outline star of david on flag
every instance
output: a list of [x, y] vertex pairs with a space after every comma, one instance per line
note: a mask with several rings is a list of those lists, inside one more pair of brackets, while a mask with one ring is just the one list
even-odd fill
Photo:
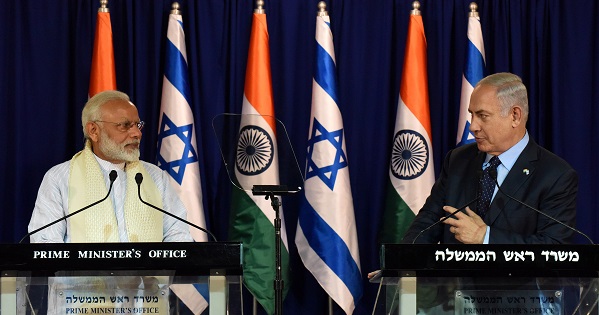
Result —
[[[330, 132], [314, 117], [313, 127], [310, 138], [308, 142], [307, 163], [307, 170], [306, 179], [317, 176], [333, 191], [338, 171], [348, 165], [342, 145], [343, 139], [343, 129], [335, 130]], [[331, 157], [325, 154], [321, 154], [320, 159], [314, 159], [314, 154], [316, 146], [327, 146], [329, 150], [323, 150], [320, 152], [326, 152], [333, 153]], [[325, 160], [327, 157], [332, 159]], [[334, 150], [331, 150], [331, 145]]]
[[[185, 170], [187, 165], [198, 161], [197, 154], [191, 142], [193, 130], [193, 124], [189, 124], [178, 126], [164, 113], [162, 117], [162, 122], [160, 126], [158, 138], [158, 166], [167, 171], [178, 184], [181, 185], [185, 174]], [[183, 145], [182, 149], [168, 151], [171, 155], [177, 152], [182, 155], [177, 159], [168, 161], [166, 157], [161, 153], [162, 146], [164, 141], [171, 141], [171, 146], [176, 147], [180, 145]], [[176, 141], [175, 137], [179, 139], [181, 141]]]
[[360, 268], [359, 251], [347, 157], [344, 139], [344, 129], [341, 109], [338, 104], [335, 56], [330, 20], [325, 3], [319, 2], [316, 22], [315, 66], [313, 80], [311, 117], [306, 162], [306, 177], [304, 187], [304, 197], [299, 211], [295, 242], [303, 263], [334, 302], [347, 314], [352, 314], [363, 293], [363, 288]]
[[485, 57], [485, 51], [480, 19], [478, 12], [476, 10], [476, 3], [473, 11], [469, 13], [467, 34], [468, 40], [463, 74], [462, 79], [462, 84], [457, 137], [456, 142], [458, 146], [474, 142], [474, 136], [470, 131], [471, 117], [468, 111], [469, 104], [471, 95], [475, 86], [482, 78], [486, 76]]
[[[161, 108], [157, 149], [157, 164], [168, 173], [172, 179], [170, 182], [187, 210], [187, 220], [201, 227], [206, 227], [202, 199], [202, 191], [193, 115], [188, 73], [184, 31], [182, 18], [178, 3], [173, 3], [171, 12], [169, 16], [165, 54], [165, 70], [162, 89]], [[209, 295], [206, 284], [173, 284], [169, 287], [193, 314], [201, 314], [208, 306]], [[207, 242], [207, 234], [194, 228], [189, 229], [195, 242]]]

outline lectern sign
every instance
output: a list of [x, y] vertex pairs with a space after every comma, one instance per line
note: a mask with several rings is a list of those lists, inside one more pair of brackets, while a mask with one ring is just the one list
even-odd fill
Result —
[[152, 274], [167, 275], [164, 271], [171, 270], [176, 271], [176, 275], [185, 275], [210, 274], [210, 270], [220, 269], [222, 273], [230, 274], [233, 269], [237, 274], [241, 274], [241, 244], [229, 242], [212, 242], [190, 243], [185, 242], [171, 243], [151, 243], [77, 243], [59, 244], [55, 243], [21, 244], [0, 244], [0, 269], [6, 277], [21, 271], [28, 271], [27, 276], [55, 276], [61, 272], [69, 272], [70, 276], [80, 275], [85, 276], [104, 275], [106, 270], [113, 272], [135, 270], [152, 270]]
[[53, 277], [48, 279], [48, 287], [50, 291], [48, 305], [48, 314], [169, 314], [169, 281], [168, 277], [158, 277], [122, 276], [120, 277]]
[[533, 262], [538, 259], [545, 262], [578, 262], [580, 259], [580, 255], [577, 251], [545, 250], [538, 251], [524, 250], [504, 250], [499, 252], [492, 250], [466, 250], [462, 249], [458, 250], [451, 250], [447, 248], [444, 250], [435, 250], [435, 257], [436, 261], [463, 261], [472, 262], [497, 261], [499, 256], [499, 260], [506, 262], [511, 262], [528, 261]]
[[381, 249], [380, 271], [371, 278], [371, 282], [380, 283], [379, 292], [373, 313], [398, 314], [450, 314], [454, 315], [481, 314], [596, 314], [599, 297], [599, 248], [595, 245], [562, 244], [382, 244]]
[[52, 259], [71, 258], [71, 257], [79, 259], [117, 259], [130, 258], [128, 259], [137, 258], [187, 258], [187, 250], [150, 250], [146, 252], [134, 249], [127, 249], [125, 250], [80, 250], [71, 252], [67, 250], [40, 250], [42, 251], [34, 250], [32, 259]]
[[488, 290], [459, 290], [455, 292], [455, 314], [564, 314], [563, 309], [563, 292], [559, 290], [554, 291], [550, 290], [512, 290], [508, 291]]
[[445, 277], [460, 274], [467, 269], [470, 275], [495, 276], [535, 276], [572, 275], [583, 276], [585, 272], [592, 276], [596, 276], [595, 269], [599, 262], [599, 256], [594, 245], [531, 245], [521, 244], [517, 245], [509, 244], [477, 245], [451, 244], [383, 244], [381, 250], [381, 268], [387, 276], [398, 272], [403, 275], [413, 272], [420, 276], [440, 276]]

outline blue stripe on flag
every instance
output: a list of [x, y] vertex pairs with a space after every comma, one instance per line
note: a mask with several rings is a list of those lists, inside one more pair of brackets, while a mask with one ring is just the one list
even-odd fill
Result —
[[466, 62], [464, 68], [464, 76], [473, 88], [485, 75], [484, 59], [481, 53], [473, 43], [470, 40], [468, 41]]
[[361, 297], [362, 293], [361, 273], [358, 267], [345, 243], [333, 229], [319, 216], [311, 205], [304, 196], [303, 208], [299, 215], [299, 221], [305, 236], [310, 246], [333, 272], [344, 282], [356, 302]]
[[173, 43], [169, 40], [167, 40], [166, 51], [166, 55], [165, 76], [171, 83], [183, 96], [186, 100], [188, 104], [191, 104], [187, 69], [187, 65], [185, 59], [183, 55]]
[[322, 89], [326, 91], [327, 94], [329, 94], [335, 103], [338, 103], [337, 92], [336, 94], [335, 69], [335, 64], [332, 58], [324, 48], [317, 42], [316, 55], [316, 61], [314, 79]]
[[209, 289], [208, 284], [204, 283], [200, 284], [193, 284], [193, 285], [196, 289], [209, 304]]
[[[185, 165], [197, 163], [197, 155], [194, 148], [196, 145], [193, 136], [194, 123], [190, 124], [186, 121], [193, 121], [193, 115], [188, 109], [192, 105], [187, 65], [184, 56], [185, 52], [183, 44], [182, 51], [170, 40], [167, 34], [165, 56], [164, 79], [169, 81], [173, 85], [164, 84], [162, 89], [163, 99], [160, 116], [162, 121], [159, 127], [157, 156], [161, 169], [166, 169], [171, 177], [180, 185], [177, 189], [181, 188], [185, 193], [178, 191], [178, 195], [185, 204], [193, 203], [199, 207], [192, 206], [186, 207], [190, 215], [196, 215], [187, 219], [200, 226], [205, 226], [201, 196], [201, 186], [182, 182], [185, 175]], [[194, 311], [198, 314], [202, 313], [208, 306], [207, 301], [209, 297], [207, 284], [172, 284], [173, 291], [189, 309]], [[170, 14], [167, 33], [174, 32], [174, 38], [184, 40], [183, 22], [178, 15]], [[184, 146], [179, 147], [175, 146], [165, 145], [173, 156], [179, 157], [167, 163], [161, 153], [162, 143], [172, 143], [172, 141], [183, 142]], [[172, 91], [173, 87], [184, 97], [185, 103], [178, 97], [166, 99], [164, 95], [176, 95], [178, 92]], [[184, 118], [175, 119], [177, 112], [182, 113]], [[187, 197], [191, 196], [187, 202], [182, 195], [187, 193]], [[195, 172], [195, 176], [199, 177], [199, 173]]]
[[465, 125], [460, 142], [456, 145], [459, 147], [459, 146], [475, 142], [475, 138], [469, 139], [468, 140], [468, 136], [471, 134], [469, 128], [470, 130], [470, 122], [466, 121]]

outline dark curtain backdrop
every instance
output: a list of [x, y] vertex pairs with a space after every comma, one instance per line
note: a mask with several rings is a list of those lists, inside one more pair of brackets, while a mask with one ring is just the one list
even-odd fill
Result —
[[[0, 167], [2, 178], [0, 182], [0, 243], [15, 243], [25, 234], [41, 179], [48, 168], [69, 158], [83, 146], [80, 114], [87, 97], [98, 0], [12, 1], [2, 0], [0, 14]], [[567, 160], [580, 173], [577, 228], [599, 241], [596, 201], [599, 183], [597, 166], [599, 78], [599, 3], [594, 0], [508, 0], [502, 1], [478, 0], [489, 73], [511, 71], [521, 76], [529, 89], [530, 99], [529, 133], [539, 143]], [[377, 286], [366, 281], [366, 273], [378, 268], [377, 234], [381, 217], [404, 51], [407, 27], [412, 0], [365, 1], [351, 0], [330, 0], [328, 4], [336, 53], [340, 106], [343, 115], [361, 257], [365, 294], [357, 307], [356, 314], [370, 314]], [[221, 161], [211, 124], [213, 116], [225, 112], [240, 113], [253, 5], [251, 0], [182, 0], [181, 6], [186, 36], [193, 109], [197, 131], [205, 209], [209, 228], [222, 240], [227, 240], [230, 185]], [[111, 0], [109, 4], [113, 31], [118, 89], [129, 94], [147, 123], [142, 142], [142, 159], [155, 162], [157, 129], [163, 72], [165, 36], [171, 0]], [[304, 165], [310, 113], [315, 21], [318, 1], [267, 0], [265, 4], [268, 22], [276, 115], [286, 125], [300, 165]], [[428, 71], [435, 169], [438, 174], [444, 154], [455, 145], [462, 71], [465, 51], [469, 0], [423, 1], [421, 7], [428, 44]], [[286, 314], [324, 314], [327, 308], [327, 297], [302, 265], [294, 244], [299, 197], [288, 197], [283, 200], [293, 273], [290, 293], [285, 302]]]

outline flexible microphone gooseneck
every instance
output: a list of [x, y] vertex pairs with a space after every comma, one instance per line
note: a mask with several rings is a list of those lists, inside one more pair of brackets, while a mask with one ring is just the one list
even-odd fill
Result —
[[426, 231], [439, 224], [443, 222], [457, 213], [465, 209], [466, 207], [480, 199], [481, 198], [477, 196], [476, 198], [470, 201], [461, 207], [452, 212], [448, 215], [435, 222], [419, 232], [413, 240], [411, 244], [415, 244], [415, 242], [420, 236], [422, 234]]
[[143, 176], [140, 172], [135, 175], [135, 180], [137, 184], [138, 188], [138, 196], [141, 202], [146, 205], [152, 208], [170, 216], [191, 226], [202, 231], [207, 234], [216, 242], [217, 240], [213, 233], [212, 233], [206, 229], [201, 227], [186, 220], [176, 216], [147, 202], [142, 199], [140, 190], [142, 181], [143, 181]]
[[102, 202], [108, 198], [112, 189], [114, 183], [118, 175], [116, 171], [112, 170], [109, 174], [110, 184], [108, 192], [105, 197], [76, 211], [69, 214], [39, 228], [26, 234], [18, 243], [22, 243], [24, 239], [42, 230], [70, 217]]
[[490, 175], [497, 187], [499, 192], [500, 192], [505, 196], [514, 201], [540, 214], [548, 218], [553, 221], [558, 223], [571, 230], [586, 238], [592, 245], [595, 245], [591, 238], [581, 231], [575, 228], [570, 226], [555, 218], [523, 202], [504, 192], [501, 188], [497, 180], [497, 170], [493, 169], [494, 170], [490, 170]]

